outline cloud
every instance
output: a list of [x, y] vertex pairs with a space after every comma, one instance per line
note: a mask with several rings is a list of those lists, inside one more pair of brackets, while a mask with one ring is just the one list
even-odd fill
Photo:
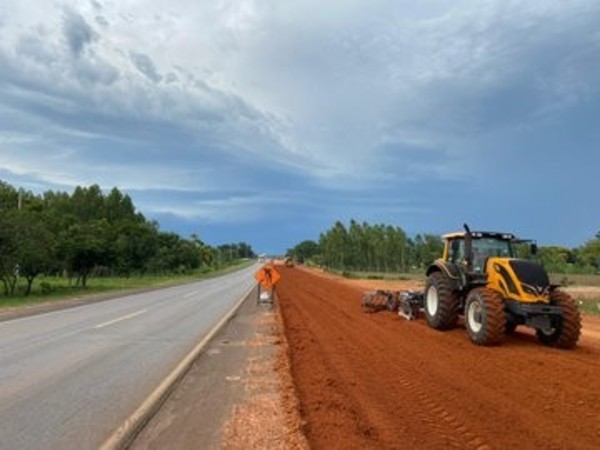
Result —
[[[157, 186], [174, 191], [186, 190], [197, 195], [215, 186], [223, 195], [193, 207], [201, 217], [218, 212], [227, 201], [243, 210], [248, 205], [264, 211], [269, 197], [257, 195], [255, 187], [274, 192], [294, 192], [287, 197], [303, 208], [317, 208], [319, 196], [305, 204], [296, 193], [320, 191], [329, 211], [340, 211], [357, 195], [366, 210], [402, 212], [398, 208], [358, 195], [384, 185], [394, 198], [415, 196], [427, 203], [433, 185], [465, 195], [464, 188], [492, 176], [501, 159], [515, 161], [521, 151], [544, 162], [543, 150], [536, 145], [554, 127], [568, 134], [583, 112], [599, 107], [600, 41], [597, 29], [600, 5], [586, 0], [568, 2], [485, 0], [430, 1], [386, 0], [349, 0], [344, 2], [243, 0], [152, 2], [142, 0], [119, 2], [77, 1], [65, 10], [52, 1], [6, 0], [0, 22], [0, 160], [8, 172], [52, 185], [71, 186], [77, 183], [117, 184], [141, 192]], [[191, 203], [172, 205], [159, 205], [162, 212], [183, 215]], [[53, 161], [47, 155], [70, 155]]]
[[107, 27], [109, 26], [109, 22], [108, 21], [104, 16], [99, 15], [95, 17], [95, 19], [96, 23], [103, 27]]
[[94, 9], [99, 11], [102, 10], [103, 6], [102, 3], [96, 0], [90, 0], [90, 4], [92, 5]]
[[160, 82], [162, 80], [162, 76], [158, 74], [157, 70], [153, 62], [147, 55], [139, 53], [134, 52], [130, 52], [130, 58], [132, 62], [139, 72], [152, 81], [156, 83]]
[[81, 14], [68, 9], [64, 11], [63, 20], [63, 33], [69, 47], [74, 57], [79, 57], [85, 49], [86, 46], [90, 45], [93, 41], [97, 40], [99, 36], [86, 21]]
[[84, 84], [93, 84], [110, 85], [117, 81], [120, 75], [119, 70], [101, 58], [95, 57], [93, 58], [77, 60], [73, 65], [72, 70], [78, 80]]
[[16, 53], [21, 56], [32, 60], [39, 64], [48, 65], [56, 61], [57, 57], [50, 47], [43, 41], [42, 37], [36, 34], [24, 34], [19, 37], [15, 47]]
[[[418, 148], [427, 153], [438, 151], [443, 162], [432, 168], [431, 175], [437, 177], [453, 158], [452, 174], [461, 166], [459, 149], [466, 141], [497, 128], [517, 126], [529, 120], [542, 120], [558, 108], [569, 107], [594, 95], [597, 60], [591, 57], [598, 45], [593, 30], [599, 8], [578, 0], [565, 5], [542, 2], [518, 3], [461, 1], [451, 5], [437, 0], [409, 7], [408, 2], [347, 2], [342, 10], [333, 4], [316, 8], [316, 2], [288, 2], [275, 8], [268, 2], [247, 0], [242, 2], [223, 1], [202, 5], [190, 1], [171, 6], [157, 5], [150, 15], [141, 1], [125, 7], [95, 5], [95, 1], [63, 13], [62, 31], [76, 60], [65, 59], [56, 50], [53, 30], [21, 36], [17, 50], [39, 66], [34, 76], [21, 75], [21, 82], [34, 80], [43, 90], [87, 106], [79, 114], [97, 117], [100, 110], [116, 115], [178, 124], [177, 128], [210, 143], [210, 147], [299, 171], [323, 184], [345, 186], [354, 183], [353, 174], [366, 168], [361, 178], [372, 182], [386, 157], [410, 160]], [[90, 25], [100, 8], [109, 27], [101, 37]], [[42, 87], [42, 72], [47, 73], [47, 85]], [[140, 36], [152, 36], [152, 47]], [[296, 21], [310, 15], [314, 21]]]

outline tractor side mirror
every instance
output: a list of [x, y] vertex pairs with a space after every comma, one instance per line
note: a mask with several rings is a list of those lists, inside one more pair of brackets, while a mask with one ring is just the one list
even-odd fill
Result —
[[530, 251], [531, 255], [537, 255], [538, 249], [538, 247], [536, 243], [531, 243], [530, 246]]

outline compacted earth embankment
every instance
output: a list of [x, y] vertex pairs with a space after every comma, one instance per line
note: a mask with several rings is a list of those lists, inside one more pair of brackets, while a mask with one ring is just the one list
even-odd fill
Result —
[[429, 329], [423, 319], [409, 322], [390, 312], [364, 313], [361, 307], [362, 290], [343, 281], [303, 269], [277, 266], [283, 276], [277, 288], [289, 349], [292, 375], [305, 424], [303, 428], [311, 448], [320, 449], [341, 448], [371, 449], [418, 448], [504, 449], [509, 448], [586, 449], [597, 448], [600, 438], [600, 321], [584, 317], [584, 333], [576, 350], [568, 351], [543, 347], [528, 330], [518, 331], [498, 347], [477, 347], [470, 342], [463, 327], [444, 333]]

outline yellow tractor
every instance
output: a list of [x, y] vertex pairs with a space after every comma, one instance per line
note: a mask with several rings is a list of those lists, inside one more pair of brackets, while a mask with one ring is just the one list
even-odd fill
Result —
[[580, 336], [581, 320], [575, 300], [550, 282], [546, 271], [540, 263], [527, 259], [517, 258], [516, 246], [528, 244], [530, 255], [537, 254], [536, 242], [517, 239], [513, 234], [490, 232], [472, 232], [466, 224], [465, 231], [444, 235], [445, 245], [442, 258], [435, 261], [428, 269], [423, 301], [423, 309], [429, 326], [438, 330], [447, 330], [455, 327], [461, 312], [470, 338], [477, 345], [495, 345], [501, 342], [505, 334], [513, 332], [517, 326], [524, 325], [535, 329], [538, 339], [545, 345], [563, 348], [574, 348]]

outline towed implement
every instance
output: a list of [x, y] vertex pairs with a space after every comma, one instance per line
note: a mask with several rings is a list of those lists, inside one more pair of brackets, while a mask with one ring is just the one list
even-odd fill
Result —
[[374, 311], [383, 303], [389, 309], [398, 310], [401, 315], [409, 319], [416, 318], [422, 310], [430, 328], [442, 331], [454, 328], [462, 314], [468, 335], [472, 342], [479, 345], [495, 345], [501, 343], [505, 335], [511, 333], [519, 326], [525, 326], [535, 329], [538, 339], [545, 345], [568, 349], [576, 347], [581, 329], [581, 319], [575, 300], [557, 285], [551, 284], [547, 273], [540, 263], [517, 257], [516, 245], [529, 244], [530, 254], [535, 255], [537, 250], [536, 242], [521, 240], [508, 233], [484, 232], [472, 232], [466, 224], [465, 231], [443, 235], [445, 245], [443, 255], [428, 268], [425, 288], [423, 294], [412, 291], [376, 291], [364, 293], [363, 306]]
[[364, 292], [362, 306], [367, 310], [373, 312], [385, 309], [392, 311], [398, 311], [398, 314], [408, 320], [414, 320], [418, 318], [420, 310], [423, 304], [423, 293], [415, 291], [397, 291], [378, 290], [374, 291]]

